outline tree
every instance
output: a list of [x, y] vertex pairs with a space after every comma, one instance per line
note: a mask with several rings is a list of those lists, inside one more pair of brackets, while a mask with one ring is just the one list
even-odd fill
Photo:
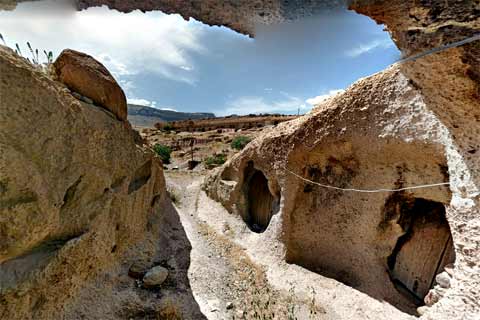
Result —
[[165, 164], [169, 164], [170, 163], [171, 151], [170, 147], [160, 144], [155, 144], [155, 145], [153, 148], [153, 149], [160, 157]]

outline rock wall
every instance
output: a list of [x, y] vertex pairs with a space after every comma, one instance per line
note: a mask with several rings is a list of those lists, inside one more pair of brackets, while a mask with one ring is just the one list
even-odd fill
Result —
[[[334, 278], [362, 291], [377, 299], [387, 301], [403, 311], [415, 314], [415, 308], [421, 305], [424, 297], [430, 306], [445, 294], [432, 308], [420, 310], [428, 319], [473, 319], [479, 312], [478, 307], [473, 301], [478, 298], [478, 281], [475, 269], [479, 264], [475, 236], [478, 222], [475, 203], [470, 207], [463, 204], [476, 201], [474, 197], [458, 193], [464, 182], [474, 183], [469, 171], [458, 170], [460, 156], [456, 144], [456, 138], [434, 108], [430, 106], [419, 88], [397, 66], [358, 82], [341, 95], [323, 103], [305, 117], [281, 125], [248, 145], [244, 151], [207, 179], [205, 187], [209, 195], [220, 202], [232, 213], [245, 216], [248, 195], [245, 191], [247, 165], [251, 163], [267, 177], [271, 194], [280, 199], [280, 207], [276, 214], [282, 216], [280, 229], [268, 228], [265, 232], [275, 235], [285, 245], [285, 258], [288, 262], [298, 264], [323, 275]], [[384, 188], [391, 189], [433, 183], [450, 182], [451, 186], [417, 189], [396, 193], [387, 192], [363, 193], [326, 189], [306, 182], [285, 170], [285, 168], [299, 176], [317, 182], [342, 188], [375, 189]], [[448, 269], [451, 262], [455, 262], [454, 277], [441, 285], [434, 279], [437, 274]], [[405, 278], [402, 271], [408, 269], [415, 276]], [[436, 286], [425, 298], [425, 287]], [[416, 222], [411, 218], [424, 216]], [[454, 251], [449, 238], [453, 237]]]
[[[402, 221], [382, 219], [390, 202], [385, 194], [375, 195], [371, 198], [319, 191], [283, 170], [285, 165], [300, 176], [342, 186], [370, 187], [408, 185], [448, 179], [451, 184], [449, 190], [435, 189], [418, 190], [405, 195], [404, 202], [421, 199], [443, 205], [455, 247], [455, 266], [448, 281], [437, 280], [438, 286], [426, 296], [426, 301], [431, 305], [444, 295], [423, 317], [430, 319], [476, 319], [479, 313], [480, 283], [479, 239], [480, 221], [480, 159], [478, 155], [480, 147], [480, 43], [477, 41], [406, 63], [354, 85], [345, 94], [323, 104], [309, 115], [286, 124], [258, 139], [207, 181], [207, 188], [211, 196], [219, 200], [231, 211], [243, 216], [248, 212], [248, 194], [244, 193], [245, 169], [250, 162], [267, 177], [270, 194], [281, 201], [278, 214], [283, 216], [283, 230], [273, 230], [286, 245], [286, 258], [310, 268], [318, 266], [341, 274], [338, 278], [374, 296], [383, 297], [401, 308], [410, 308], [403, 303], [396, 287], [388, 280], [388, 260], [400, 239], [407, 231]], [[385, 24], [399, 48], [408, 56], [478, 34], [480, 29], [480, 5], [478, 1], [352, 0], [346, 3], [352, 9]], [[325, 8], [346, 5], [343, 1], [333, 3], [329, 1], [180, 1], [78, 0], [79, 9], [104, 4], [122, 11], [159, 9], [169, 13], [179, 13], [186, 18], [191, 17], [213, 25], [221, 24], [253, 36], [255, 23], [273, 23], [312, 14]], [[327, 267], [323, 261], [304, 261], [294, 246], [301, 241], [307, 241], [306, 246], [315, 253], [329, 253], [329, 244], [346, 256], [334, 259]], [[24, 238], [24, 248], [30, 248], [35, 241]], [[360, 267], [365, 263], [374, 270], [371, 275]], [[316, 240], [320, 229], [325, 235], [325, 242]], [[27, 193], [20, 202], [30, 202], [32, 195]], [[334, 223], [328, 223], [323, 215], [334, 217]], [[32, 230], [42, 238], [45, 230]], [[308, 227], [302, 234], [298, 227], [304, 225]], [[320, 204], [314, 199], [324, 199]]]
[[159, 123], [155, 125], [157, 129], [161, 129], [168, 125], [171, 129], [181, 131], [209, 131], [219, 129], [247, 129], [266, 126], [267, 125], [276, 125], [282, 122], [291, 120], [297, 118], [297, 116], [279, 115], [266, 115], [264, 116], [260, 115], [258, 116], [236, 116], [222, 117], [210, 119], [202, 119], [196, 120], [192, 119], [188, 120], [172, 121], [166, 124], [162, 123]]
[[[186, 282], [186, 271], [188, 267], [189, 245], [184, 234], [171, 230], [182, 230], [166, 194], [161, 161], [145, 146], [127, 122], [118, 121], [113, 114], [104, 109], [75, 99], [67, 88], [16, 55], [8, 48], [0, 47], [0, 293], [0, 319], [19, 319], [76, 318], [80, 315], [90, 318], [122, 318], [118, 313], [124, 312], [125, 304], [115, 301], [124, 297], [114, 289], [122, 285], [126, 295], [131, 295], [134, 281], [126, 276], [130, 263], [140, 260], [153, 264], [161, 259], [177, 258], [171, 264], [178, 269], [176, 275], [179, 286]], [[142, 305], [149, 299], [145, 299], [135, 307], [144, 311]], [[176, 237], [176, 243], [168, 242], [168, 237]]]
[[[388, 192], [362, 193], [326, 189], [310, 184], [287, 172], [285, 168], [306, 179], [343, 188], [375, 189], [382, 188], [396, 189], [401, 187], [450, 181], [451, 187], [438, 187], [402, 192], [395, 206], [406, 207], [412, 201], [426, 201], [440, 207], [449, 224], [433, 228], [431, 233], [417, 243], [431, 243], [426, 250], [418, 247], [414, 250], [421, 257], [412, 256], [409, 268], [414, 269], [419, 265], [429, 265], [436, 271], [427, 271], [429, 283], [442, 268], [437, 270], [437, 264], [444, 266], [455, 260], [454, 278], [448, 291], [439, 287], [432, 294], [438, 300], [439, 293], [447, 295], [430, 310], [428, 315], [435, 319], [450, 319], [474, 316], [480, 311], [472, 301], [478, 297], [476, 271], [472, 266], [477, 266], [475, 231], [467, 229], [465, 221], [475, 228], [479, 221], [475, 214], [476, 207], [464, 206], [465, 202], [476, 200], [455, 192], [470, 172], [457, 170], [461, 157], [455, 146], [455, 137], [428, 104], [417, 86], [396, 67], [356, 83], [340, 96], [324, 103], [303, 118], [282, 124], [278, 128], [257, 139], [216, 174], [212, 175], [205, 183], [206, 191], [232, 212], [244, 217], [248, 209], [246, 169], [250, 162], [267, 177], [271, 194], [280, 199], [281, 230], [267, 229], [285, 244], [285, 259], [319, 273], [339, 280], [380, 300], [386, 300], [402, 310], [413, 313], [425, 294], [419, 294], [420, 301], [397, 285], [388, 262], [401, 238], [409, 232], [403, 212], [410, 212], [411, 217], [421, 215], [426, 210], [389, 209], [393, 194]], [[430, 259], [427, 254], [438, 244], [441, 249], [437, 256]], [[452, 234], [456, 253], [447, 242]], [[473, 251], [463, 252], [467, 246]]]

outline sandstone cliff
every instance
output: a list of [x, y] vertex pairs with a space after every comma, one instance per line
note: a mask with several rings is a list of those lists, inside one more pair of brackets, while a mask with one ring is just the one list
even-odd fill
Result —
[[[339, 280], [378, 299], [384, 299], [403, 310], [414, 313], [412, 308], [426, 302], [431, 307], [420, 311], [427, 319], [475, 319], [480, 312], [477, 302], [480, 296], [478, 274], [480, 264], [478, 247], [480, 176], [479, 148], [480, 117], [479, 80], [480, 43], [477, 41], [397, 65], [392, 69], [358, 82], [340, 96], [319, 106], [304, 118], [281, 125], [279, 129], [258, 139], [205, 183], [207, 191], [233, 213], [240, 215], [253, 230], [272, 234], [286, 246], [283, 254], [287, 261]], [[478, 34], [480, 27], [479, 4], [475, 1], [464, 1], [453, 4], [437, 1], [360, 1], [351, 2], [351, 8], [368, 15], [387, 26], [400, 49], [407, 55], [413, 55]], [[304, 182], [303, 178], [342, 188], [374, 189], [381, 188], [393, 189], [406, 186], [443, 182], [450, 182], [450, 188], [417, 189], [399, 194], [385, 193], [365, 194], [326, 189]], [[264, 192], [250, 192], [254, 185], [258, 189], [258, 181], [262, 181]], [[268, 229], [270, 217], [274, 227]], [[423, 250], [419, 244], [428, 242]], [[258, 208], [257, 201], [266, 203]], [[422, 222], [412, 217], [422, 216]]]
[[[171, 292], [181, 291], [176, 302], [190, 299], [186, 274], [189, 258], [189, 244], [166, 194], [161, 161], [143, 145], [128, 123], [119, 121], [108, 110], [76, 100], [67, 88], [35, 68], [7, 48], [0, 46], [0, 293], [0, 319], [91, 318], [116, 318], [135, 317], [136, 312], [145, 312], [155, 294], [143, 291], [144, 298], [140, 299], [133, 279], [128, 278], [127, 273], [131, 263], [140, 261], [149, 266], [169, 261], [169, 268], [177, 270], [170, 276], [178, 285]], [[181, 309], [170, 302], [157, 302], [150, 308], [152, 315], [159, 314], [166, 308]], [[169, 240], [170, 236], [178, 240], [174, 243]]]
[[[258, 139], [207, 181], [206, 187], [210, 195], [221, 202], [233, 213], [240, 215], [253, 231], [274, 235], [283, 245], [285, 259], [343, 282], [378, 299], [384, 299], [401, 309], [412, 313], [423, 298], [432, 307], [422, 311], [425, 319], [477, 319], [479, 314], [480, 284], [479, 275], [480, 185], [480, 75], [480, 43], [476, 41], [405, 63], [361, 81], [339, 96], [322, 104], [309, 115], [285, 124]], [[19, 204], [34, 212], [45, 210], [48, 222], [37, 228], [30, 226], [16, 213], [2, 227], [2, 234], [11, 233], [16, 240], [2, 250], [3, 264], [36, 252], [35, 248], [51, 235], [53, 240], [79, 236], [91, 217], [80, 216], [76, 227], [63, 227], [59, 209], [44, 209], [70, 199], [68, 190], [83, 174], [46, 151], [52, 143], [65, 136], [65, 129], [43, 143], [33, 142], [44, 113], [55, 118], [56, 112], [36, 112], [42, 105], [33, 96], [19, 107], [15, 121], [6, 141], [17, 141], [23, 148], [15, 147], [8, 153], [21, 155], [5, 162], [10, 168], [6, 172], [18, 188], [13, 203], [9, 196], [3, 206], [13, 211]], [[461, 40], [480, 33], [479, 1], [352, 0], [335, 2], [334, 7], [345, 5], [386, 25], [396, 43], [405, 55], [411, 55]], [[181, 13], [185, 18], [193, 17], [210, 24], [221, 24], [253, 36], [255, 22], [270, 23], [312, 14], [331, 1], [179, 1], [78, 0], [79, 8], [105, 4], [122, 11], [159, 9], [169, 13]], [[449, 182], [451, 186], [411, 190], [401, 193], [360, 194], [327, 189], [305, 182], [301, 178], [343, 188], [394, 188], [428, 183]], [[71, 150], [62, 154], [74, 160], [75, 152], [89, 140], [81, 140], [73, 149], [71, 139], [66, 139], [59, 146]], [[48, 304], [45, 297], [34, 299], [27, 294], [21, 304], [26, 309]], [[67, 168], [73, 171], [58, 188], [55, 177]], [[130, 165], [144, 163], [145, 159], [123, 163], [129, 170], [126, 177], [138, 176]], [[18, 68], [12, 73], [13, 81], [22, 75], [30, 79], [28, 68]], [[114, 242], [102, 241], [101, 262]], [[56, 193], [50, 202], [50, 188], [41, 188], [53, 180]], [[34, 166], [23, 165], [23, 155], [28, 151]], [[11, 306], [14, 295], [6, 292], [4, 306]], [[42, 157], [53, 157], [49, 167], [40, 166]], [[70, 248], [70, 241], [62, 240], [60, 253]], [[47, 267], [40, 281], [50, 274], [59, 274]], [[88, 168], [98, 170], [97, 159], [93, 158]], [[24, 234], [15, 230], [23, 224], [30, 231]], [[101, 112], [87, 109], [80, 118], [88, 119], [89, 112]], [[10, 91], [11, 99], [20, 99], [17, 91]], [[55, 103], [54, 95], [50, 95], [42, 101]], [[22, 112], [34, 112], [35, 117], [22, 117]], [[111, 164], [106, 159], [115, 153], [108, 153], [100, 163]], [[2, 76], [7, 68], [11, 63], [2, 64]], [[73, 110], [87, 108], [72, 103]], [[10, 183], [0, 189], [6, 195]], [[82, 270], [84, 263], [72, 264]], [[92, 116], [92, 125], [101, 127]], [[104, 178], [108, 186], [115, 180]], [[106, 239], [114, 233], [101, 233]], [[134, 152], [130, 148], [117, 152]], [[60, 268], [68, 268], [63, 264], [54, 264]], [[37, 80], [27, 84], [33, 88]], [[93, 229], [103, 225], [96, 222]], [[17, 130], [25, 136], [16, 136]], [[26, 173], [17, 177], [17, 171]]]

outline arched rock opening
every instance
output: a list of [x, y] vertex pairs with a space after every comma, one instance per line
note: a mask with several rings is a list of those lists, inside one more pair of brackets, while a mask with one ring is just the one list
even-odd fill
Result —
[[263, 173], [263, 172], [254, 168], [253, 162], [250, 161], [247, 165], [245, 172], [244, 187], [243, 185], [246, 206], [243, 218], [246, 223], [251, 230], [258, 233], [264, 232], [267, 228], [272, 217], [278, 210], [279, 199], [270, 192], [268, 180]]

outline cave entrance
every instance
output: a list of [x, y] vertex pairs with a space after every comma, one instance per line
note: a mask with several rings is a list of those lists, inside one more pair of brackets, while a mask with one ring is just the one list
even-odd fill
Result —
[[275, 206], [275, 198], [271, 193], [268, 186], [268, 181], [264, 174], [261, 171], [253, 169], [253, 165], [251, 164], [247, 167], [248, 177], [246, 186], [247, 206], [247, 212], [246, 223], [252, 231], [259, 233], [263, 232], [267, 229], [273, 214]]
[[422, 305], [424, 298], [435, 283], [435, 276], [443, 271], [446, 265], [453, 263], [455, 259], [451, 233], [446, 217], [444, 204], [438, 202], [417, 198], [410, 198], [396, 197], [387, 201], [387, 207], [393, 208], [400, 213], [399, 223], [405, 232], [398, 240], [393, 252], [388, 258], [387, 264], [390, 276], [397, 289], [408, 296], [418, 305]]

